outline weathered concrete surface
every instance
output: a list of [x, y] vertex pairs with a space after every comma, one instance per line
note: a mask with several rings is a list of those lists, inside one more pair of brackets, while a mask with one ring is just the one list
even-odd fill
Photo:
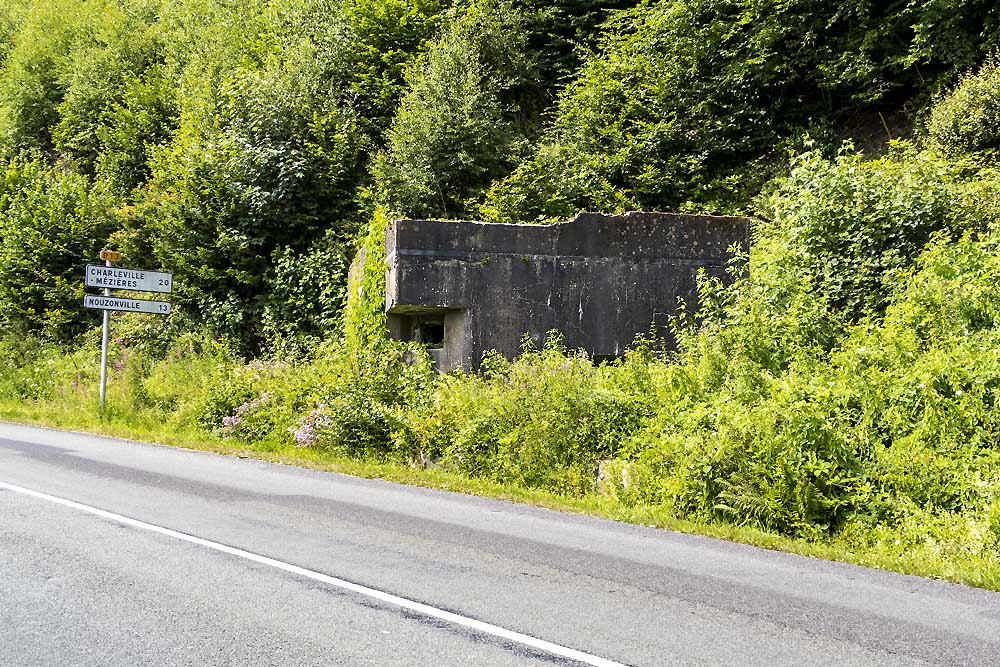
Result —
[[524, 334], [540, 345], [550, 330], [563, 332], [568, 347], [585, 349], [594, 356], [619, 356], [638, 335], [652, 330], [669, 339], [666, 323], [682, 298], [691, 309], [697, 303], [696, 276], [700, 268], [710, 275], [724, 277], [732, 246], [747, 248], [750, 223], [742, 218], [636, 212], [614, 216], [583, 212], [570, 222], [551, 225], [516, 225], [453, 221], [401, 220], [391, 223], [386, 232], [386, 310], [392, 337], [436, 343], [435, 356], [440, 370], [475, 369], [485, 351], [494, 349], [511, 358], [519, 352]]

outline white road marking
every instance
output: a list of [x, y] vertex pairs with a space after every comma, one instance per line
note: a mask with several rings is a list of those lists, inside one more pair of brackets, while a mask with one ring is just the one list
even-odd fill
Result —
[[119, 523], [174, 538], [317, 581], [431, 617], [520, 644], [554, 655], [597, 667], [628, 667], [623, 664], [550, 642], [388, 593], [240, 549], [104, 510], [71, 500], [0, 481], [0, 488], [68, 507]]

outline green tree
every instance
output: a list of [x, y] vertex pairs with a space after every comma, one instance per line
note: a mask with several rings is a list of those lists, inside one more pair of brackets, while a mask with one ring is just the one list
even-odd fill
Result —
[[39, 158], [15, 160], [4, 166], [0, 186], [0, 327], [6, 332], [37, 332], [52, 340], [69, 341], [95, 321], [82, 307], [84, 265], [97, 260], [99, 251], [117, 225], [107, 196], [91, 188], [86, 178], [75, 173], [49, 169]]
[[9, 154], [21, 150], [49, 150], [53, 147], [52, 128], [58, 121], [58, 107], [66, 92], [67, 61], [77, 43], [87, 38], [94, 23], [104, 16], [109, 5], [98, 0], [87, 12], [80, 12], [78, 3], [68, 0], [32, 0], [13, 7], [9, 14], [8, 28], [15, 26], [5, 47], [6, 54], [0, 74], [0, 147]]
[[511, 169], [518, 155], [524, 133], [516, 100], [518, 88], [529, 76], [524, 51], [526, 36], [523, 17], [508, 3], [485, 1], [471, 5], [467, 11], [455, 14], [448, 28], [413, 68], [408, 91], [388, 133], [388, 149], [373, 162], [376, 202], [398, 213], [418, 217], [461, 217], [474, 209], [474, 202], [491, 181]]
[[[618, 14], [608, 25], [601, 46], [559, 98], [555, 119], [532, 159], [494, 185], [481, 211], [493, 220], [526, 220], [562, 218], [581, 208], [604, 209], [692, 207], [713, 210], [740, 210], [781, 165], [782, 152], [806, 131], [825, 143], [872, 127], [882, 130], [884, 115], [927, 96], [997, 44], [997, 7], [979, 0], [907, 3], [903, 8], [858, 1], [827, 3], [811, 0], [662, 0]], [[951, 11], [951, 17], [941, 25], [933, 21]]]
[[[179, 125], [169, 142], [152, 149], [150, 186], [130, 222], [130, 238], [163, 264], [178, 268], [178, 298], [214, 327], [243, 341], [249, 351], [258, 348], [267, 332], [313, 332], [328, 325], [329, 310], [338, 308], [346, 264], [342, 259], [365, 212], [357, 193], [367, 177], [366, 163], [381, 141], [391, 108], [403, 89], [402, 66], [422, 45], [435, 23], [433, 3], [300, 0], [258, 8], [211, 9], [223, 15], [206, 29], [200, 19], [175, 14], [167, 32], [204, 32], [179, 69]], [[330, 258], [333, 281], [317, 293], [325, 302], [306, 310], [295, 306], [305, 294], [279, 300], [291, 284], [304, 285], [320, 257]], [[399, 40], [393, 52], [378, 52], [384, 40]], [[189, 30], [186, 21], [199, 23]]]

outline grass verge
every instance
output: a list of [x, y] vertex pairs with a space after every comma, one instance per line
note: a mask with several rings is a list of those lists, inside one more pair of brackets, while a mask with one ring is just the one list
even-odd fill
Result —
[[85, 411], [77, 407], [68, 408], [57, 403], [35, 403], [0, 399], [0, 421], [76, 431], [242, 457], [306, 468], [490, 498], [718, 539], [809, 557], [846, 563], [1000, 591], [1000, 564], [973, 558], [963, 561], [939, 558], [923, 550], [915, 552], [906, 549], [864, 548], [832, 541], [813, 541], [790, 538], [751, 528], [719, 523], [710, 524], [678, 519], [661, 506], [626, 506], [615, 500], [595, 493], [581, 497], [569, 497], [546, 491], [466, 477], [446, 470], [417, 468], [395, 462], [354, 459], [322, 451], [296, 448], [290, 445], [253, 445], [212, 435], [194, 428], [166, 427], [151, 415], [147, 420], [131, 412], [126, 419], [113, 413], [102, 417], [95, 411]]

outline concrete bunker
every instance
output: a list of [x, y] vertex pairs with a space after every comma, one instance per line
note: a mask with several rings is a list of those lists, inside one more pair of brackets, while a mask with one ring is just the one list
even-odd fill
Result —
[[669, 341], [668, 318], [675, 313], [680, 298], [691, 307], [697, 303], [696, 275], [701, 268], [709, 275], [725, 278], [732, 247], [748, 248], [750, 223], [745, 218], [636, 212], [619, 215], [582, 213], [569, 222], [547, 225], [494, 224], [462, 221], [396, 220], [386, 228], [386, 315], [391, 338], [426, 344], [440, 371], [476, 369], [485, 351], [496, 350], [510, 358], [519, 353], [524, 335], [541, 345], [550, 330], [560, 330], [569, 348], [581, 348], [597, 359], [620, 356], [637, 335], [654, 330]]

